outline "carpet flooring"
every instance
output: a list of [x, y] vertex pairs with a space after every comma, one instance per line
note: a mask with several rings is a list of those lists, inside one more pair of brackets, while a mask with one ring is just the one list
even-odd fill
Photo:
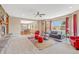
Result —
[[2, 50], [5, 46], [8, 40], [9, 39], [0, 39], [0, 54]]
[[34, 38], [29, 38], [29, 39], [33, 44], [34, 46], [40, 50], [46, 49], [47, 48], [57, 43], [55, 42], [54, 41], [50, 39], [46, 40], [45, 41], [44, 39], [42, 43], [37, 42], [39, 41]]
[[[73, 46], [70, 45], [72, 44], [67, 43], [65, 39], [63, 39], [63, 42], [58, 42], [55, 44], [49, 47], [42, 50], [40, 50], [37, 48], [35, 46], [26, 36], [24, 37], [25, 36], [21, 37], [20, 37], [16, 36], [18, 37], [13, 37], [8, 40], [8, 42], [4, 48], [3, 50], [2, 48], [2, 54], [79, 54], [79, 50], [75, 50]], [[54, 43], [54, 40], [51, 38], [52, 41], [51, 42], [53, 41]], [[55, 41], [55, 42], [56, 42], [57, 41]]]

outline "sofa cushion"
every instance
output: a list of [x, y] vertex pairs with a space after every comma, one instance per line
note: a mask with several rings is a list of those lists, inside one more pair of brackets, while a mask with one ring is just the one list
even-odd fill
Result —
[[51, 31], [51, 34], [57, 34], [57, 31]]

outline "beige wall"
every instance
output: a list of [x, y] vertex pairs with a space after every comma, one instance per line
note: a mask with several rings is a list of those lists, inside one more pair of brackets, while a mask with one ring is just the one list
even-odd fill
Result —
[[[67, 16], [69, 17], [69, 29], [70, 35], [73, 35], [73, 14], [75, 14], [76, 13], [78, 17], [77, 20], [77, 25], [78, 29], [77, 27], [78, 31], [78, 36], [79, 34], [79, 11], [75, 12], [72, 12], [74, 13], [67, 15], [56, 18], [52, 19], [49, 21], [46, 21], [46, 30], [49, 31], [50, 30], [50, 21], [54, 21], [58, 20], [63, 21], [65, 21]], [[21, 32], [20, 20], [16, 18], [10, 18], [9, 32], [11, 33], [18, 34]], [[43, 32], [45, 32], [45, 21], [37, 21], [34, 23], [30, 25], [33, 25], [32, 31], [33, 33], [37, 30], [38, 30], [42, 33]], [[52, 28], [53, 31], [53, 24], [51, 28]]]
[[[77, 34], [79, 37], [79, 10], [77, 11], [76, 11], [71, 14], [63, 16], [56, 18], [52, 19], [52, 21], [57, 20], [61, 20], [59, 21], [66, 20], [66, 17], [69, 17], [69, 28], [70, 36], [73, 36], [73, 15], [76, 14], [77, 14]], [[52, 28], [52, 30], [53, 30], [53, 29]]]
[[[33, 33], [31, 34], [35, 33], [35, 30], [36, 32], [39, 28], [38, 27], [38, 21], [35, 21], [31, 23], [25, 23], [25, 25], [26, 27], [24, 27], [27, 31], [27, 26], [30, 27], [28, 29], [30, 34]], [[26, 22], [28, 21], [27, 19]], [[23, 25], [22, 23], [21, 25]], [[22, 27], [20, 28], [22, 29]], [[24, 30], [20, 30], [22, 31]], [[30, 21], [29, 20], [29, 22], [30, 22]]]
[[77, 11], [77, 34], [79, 37], [79, 11]]
[[72, 37], [73, 35], [73, 15], [76, 14], [77, 14], [77, 34], [79, 37], [79, 11], [77, 11], [73, 12], [70, 16], [70, 22], [69, 20], [70, 24], [70, 30]]
[[[78, 23], [77, 27], [78, 25], [77, 31], [78, 29], [78, 37], [79, 35], [79, 18], [78, 16], [77, 25]], [[77, 15], [79, 16], [79, 14]]]
[[19, 19], [13, 18], [10, 17], [9, 20], [10, 18], [9, 25], [9, 33], [20, 35], [21, 30], [20, 21]]
[[35, 33], [36, 30], [38, 30], [38, 22], [36, 21], [30, 24], [31, 26], [31, 32], [34, 33]]
[[69, 15], [69, 32], [72, 37], [73, 35], [73, 15]]

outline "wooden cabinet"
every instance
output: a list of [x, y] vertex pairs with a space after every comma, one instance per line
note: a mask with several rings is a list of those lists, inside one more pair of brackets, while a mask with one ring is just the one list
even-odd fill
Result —
[[2, 32], [4, 34], [8, 34], [9, 32], [9, 16], [4, 17], [6, 18], [2, 17], [4, 18], [0, 18], [0, 32]]

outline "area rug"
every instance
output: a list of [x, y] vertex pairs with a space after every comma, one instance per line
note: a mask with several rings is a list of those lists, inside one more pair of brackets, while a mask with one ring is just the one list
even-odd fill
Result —
[[40, 50], [42, 50], [51, 46], [54, 44], [56, 43], [49, 39], [48, 40], [44, 40], [43, 43], [39, 43], [35, 38], [31, 37], [32, 38], [28, 38], [34, 45], [36, 47]]

